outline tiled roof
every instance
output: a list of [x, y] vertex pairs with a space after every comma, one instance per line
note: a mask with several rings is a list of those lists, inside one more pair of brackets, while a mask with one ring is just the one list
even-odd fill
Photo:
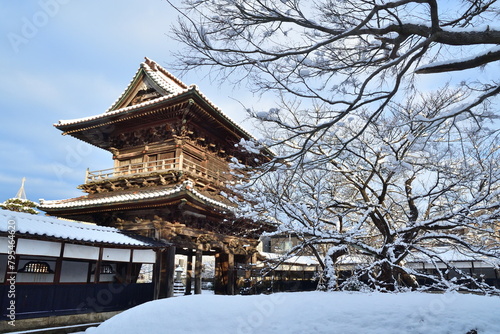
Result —
[[50, 201], [40, 200], [39, 209], [60, 209], [80, 207], [88, 207], [108, 204], [119, 203], [135, 202], [139, 200], [144, 200], [159, 199], [179, 193], [184, 191], [212, 205], [224, 210], [232, 211], [234, 208], [224, 203], [220, 202], [200, 193], [193, 188], [193, 183], [188, 180], [173, 188], [142, 191], [135, 191], [135, 192], [104, 196], [96, 198], [85, 197], [72, 200], [58, 200]]
[[44, 236], [68, 240], [78, 241], [84, 243], [100, 243], [131, 246], [149, 248], [160, 246], [159, 242], [141, 237], [134, 238], [133, 236], [124, 234], [119, 229], [74, 221], [57, 219], [57, 218], [10, 211], [6, 210], [0, 210], [0, 232], [8, 233], [8, 227], [13, 225], [16, 234], [23, 235]]
[[153, 61], [146, 57], [145, 62], [141, 63], [139, 68], [133, 78], [117, 100], [113, 104], [106, 112], [108, 113], [114, 111], [119, 103], [125, 96], [132, 87], [134, 83], [140, 76], [141, 69], [145, 72], [151, 80], [163, 90], [162, 95], [165, 96], [172, 97], [178, 95], [187, 91], [188, 86], [179, 79]]
[[[145, 58], [145, 62], [141, 63], [140, 67], [126, 89], [107, 111], [101, 114], [86, 117], [77, 119], [67, 120], [61, 120], [53, 126], [60, 127], [71, 125], [75, 125], [86, 122], [105, 118], [116, 115], [126, 114], [144, 107], [157, 104], [191, 91], [195, 92], [224, 119], [234, 127], [249, 138], [253, 138], [250, 134], [238, 125], [230, 118], [218, 107], [203, 94], [196, 85], [186, 85], [179, 79], [152, 60]], [[162, 96], [137, 104], [121, 108], [115, 109], [127, 94], [134, 83], [140, 76], [142, 71], [159, 87], [164, 91], [159, 92]]]

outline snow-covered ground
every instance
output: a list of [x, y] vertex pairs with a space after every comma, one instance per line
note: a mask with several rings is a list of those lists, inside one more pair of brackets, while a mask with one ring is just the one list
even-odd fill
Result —
[[363, 334], [374, 333], [387, 334], [394, 333], [429, 334], [436, 333], [465, 334], [474, 329], [480, 334], [500, 334], [500, 298], [453, 293], [441, 294], [411, 293], [389, 294], [376, 293], [316, 292], [301, 292], [299, 293], [281, 293], [269, 295], [241, 296], [200, 295], [171, 298], [149, 302], [121, 313], [103, 323], [98, 327], [87, 329], [86, 334], [134, 334], [141, 333], [154, 334], [158, 333], [195, 334], [250, 334], [254, 333], [265, 334], [278, 333], [282, 334], [349, 333]]

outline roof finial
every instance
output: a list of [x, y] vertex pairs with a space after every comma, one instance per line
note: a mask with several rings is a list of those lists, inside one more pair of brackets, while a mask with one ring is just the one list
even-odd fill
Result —
[[146, 65], [148, 65], [153, 71], [157, 71], [157, 64], [156, 62], [152, 60], [147, 57], [145, 57], [145, 61]]
[[23, 176], [21, 186], [16, 195], [15, 198], [23, 200], [27, 200], [27, 199], [24, 187], [25, 182], [26, 178], [24, 177]]

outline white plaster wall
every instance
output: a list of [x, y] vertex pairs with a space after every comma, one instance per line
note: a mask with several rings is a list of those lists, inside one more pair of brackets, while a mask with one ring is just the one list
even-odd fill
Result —
[[103, 248], [103, 253], [102, 260], [105, 261], [130, 262], [130, 251], [131, 250], [127, 249]]
[[22, 239], [18, 239], [17, 243], [16, 254], [19, 255], [32, 255], [43, 256], [60, 257], [61, 243], [57, 242], [44, 241], [38, 240]]
[[65, 244], [64, 253], [63, 257], [65, 258], [86, 259], [93, 260], [97, 260], [99, 255], [99, 247], [88, 246], [82, 245], [69, 244]]
[[137, 249], [133, 251], [133, 262], [136, 263], [155, 263], [156, 257], [156, 253], [152, 250], [137, 250]]

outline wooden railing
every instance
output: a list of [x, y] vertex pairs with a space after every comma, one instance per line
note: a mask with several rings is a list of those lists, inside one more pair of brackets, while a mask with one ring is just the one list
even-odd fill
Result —
[[184, 158], [180, 157], [176, 158], [137, 163], [96, 171], [87, 171], [85, 181], [86, 183], [95, 182], [126, 176], [145, 175], [153, 172], [178, 171], [188, 172], [212, 182], [226, 182], [228, 178], [227, 171], [216, 170], [205, 167]]

